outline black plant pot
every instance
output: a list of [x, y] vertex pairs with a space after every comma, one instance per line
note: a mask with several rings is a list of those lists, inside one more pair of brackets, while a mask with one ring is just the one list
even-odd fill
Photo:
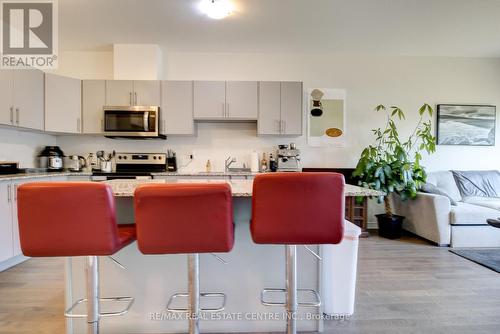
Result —
[[378, 223], [378, 232], [379, 236], [390, 239], [397, 239], [401, 237], [402, 229], [402, 223], [405, 218], [404, 216], [395, 215], [389, 216], [386, 214], [380, 214], [376, 216]]

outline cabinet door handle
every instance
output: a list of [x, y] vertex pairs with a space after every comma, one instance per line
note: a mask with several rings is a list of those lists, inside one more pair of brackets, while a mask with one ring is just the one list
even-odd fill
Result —
[[10, 203], [11, 201], [11, 185], [9, 185], [11, 184], [7, 185], [7, 202]]
[[222, 116], [225, 117], [225, 111], [226, 107], [225, 103], [220, 104], [222, 105]]
[[133, 105], [132, 100], [132, 92], [129, 92], [129, 105], [132, 106]]
[[20, 112], [19, 108], [16, 108], [16, 124], [19, 124], [19, 118]]
[[12, 105], [10, 108], [10, 123], [13, 124], [14, 122], [14, 109]]

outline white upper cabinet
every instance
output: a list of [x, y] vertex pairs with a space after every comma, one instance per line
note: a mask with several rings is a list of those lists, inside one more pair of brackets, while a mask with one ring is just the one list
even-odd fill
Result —
[[161, 102], [161, 95], [160, 82], [155, 80], [142, 80], [138, 81], [126, 80], [110, 80], [106, 82], [106, 105], [111, 106], [133, 106], [137, 105], [152, 106], [159, 106]]
[[137, 81], [134, 81], [134, 94], [133, 98], [134, 102], [134, 105], [145, 106], [160, 106], [161, 102], [161, 94], [160, 81], [152, 80], [141, 80]]
[[255, 120], [257, 119], [258, 111], [258, 93], [257, 82], [251, 81], [228, 81], [226, 84], [226, 117], [232, 119]]
[[21, 127], [42, 130], [44, 129], [44, 72], [37, 70], [15, 70], [13, 74], [13, 101], [15, 125]]
[[103, 132], [103, 108], [106, 104], [106, 80], [82, 80], [82, 107], [83, 129], [83, 134], [98, 134]]
[[258, 134], [265, 135], [279, 135], [281, 127], [281, 82], [259, 82], [259, 106], [258, 129]]
[[259, 104], [258, 135], [281, 135], [298, 136], [302, 135], [302, 123], [303, 111], [302, 99], [303, 91], [301, 82], [259, 82]]
[[303, 94], [302, 82], [281, 82], [281, 112], [282, 130], [282, 134], [289, 135], [295, 135], [297, 136], [302, 135], [302, 121], [303, 117], [302, 112], [303, 108], [303, 104], [302, 100]]
[[171, 135], [194, 135], [195, 133], [194, 127], [193, 106], [193, 81], [162, 81], [161, 85], [162, 89], [162, 104], [160, 109], [161, 113], [160, 118], [160, 130], [162, 134]]
[[9, 125], [15, 125], [14, 113], [13, 104], [13, 70], [0, 70], [0, 124]]
[[129, 80], [110, 80], [106, 82], [106, 105], [111, 106], [123, 106], [134, 105], [133, 81]]
[[81, 133], [81, 106], [82, 102], [81, 97], [81, 80], [52, 74], [45, 74], [45, 130], [50, 132], [71, 133]]
[[258, 95], [257, 82], [243, 81], [194, 81], [194, 116], [196, 120], [256, 120], [258, 113]]
[[0, 184], [0, 262], [4, 261], [13, 257], [13, 244], [12, 201], [12, 196], [11, 185], [10, 181], [1, 181]]
[[226, 115], [225, 86], [225, 81], [194, 81], [194, 119], [224, 119]]

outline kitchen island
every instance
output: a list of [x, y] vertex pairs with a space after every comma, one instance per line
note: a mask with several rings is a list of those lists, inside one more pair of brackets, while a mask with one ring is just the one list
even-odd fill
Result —
[[[200, 288], [202, 292], [223, 292], [228, 296], [224, 312], [203, 314], [200, 323], [201, 332], [281, 332], [285, 330], [284, 307], [264, 307], [260, 302], [260, 293], [262, 289], [271, 287], [282, 288], [285, 284], [285, 254], [284, 247], [279, 245], [256, 245], [251, 239], [249, 225], [251, 212], [252, 180], [176, 180], [186, 183], [201, 182], [228, 182], [232, 188], [235, 229], [235, 245], [230, 253], [218, 254], [227, 264], [209, 254], [200, 255]], [[102, 318], [101, 324], [102, 333], [168, 333], [187, 332], [188, 321], [182, 315], [165, 312], [166, 303], [172, 294], [187, 291], [187, 264], [186, 255], [143, 255], [139, 251], [135, 242], [119, 252], [113, 257], [127, 268], [124, 270], [107, 258], [101, 258], [101, 297], [122, 296], [131, 296], [135, 298], [135, 303], [127, 314], [121, 317]], [[164, 180], [113, 180], [105, 182], [111, 185], [116, 198], [118, 219], [120, 223], [133, 223], [133, 193], [137, 186], [146, 183], [166, 183], [172, 181]], [[319, 290], [321, 263], [303, 247], [298, 247], [298, 287]], [[77, 299], [84, 298], [85, 292], [83, 258], [75, 258], [67, 260], [67, 284], [66, 305], [70, 305]], [[322, 309], [313, 308], [299, 308], [298, 331], [322, 331]], [[345, 196], [378, 196], [378, 192], [354, 186], [346, 186]], [[86, 324], [84, 319], [68, 319], [67, 333], [85, 333]], [[120, 308], [124, 305], [107, 305], [103, 303], [103, 311], [114, 311]], [[201, 298], [202, 307], [214, 307]], [[284, 301], [284, 295], [276, 295], [276, 301]], [[299, 295], [299, 300], [308, 301], [307, 296]], [[176, 307], [186, 307], [180, 300]], [[78, 312], [85, 312], [83, 306]]]

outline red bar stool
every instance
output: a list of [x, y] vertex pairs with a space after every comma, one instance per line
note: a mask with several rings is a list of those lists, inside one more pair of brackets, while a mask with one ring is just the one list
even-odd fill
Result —
[[[225, 183], [199, 184], [154, 184], [142, 185], [135, 190], [135, 220], [137, 228], [137, 235], [138, 247], [143, 254], [171, 254], [188, 253], [188, 293], [179, 293], [172, 295], [167, 304], [166, 309], [171, 312], [187, 312], [189, 316], [189, 333], [199, 333], [199, 324], [198, 320], [200, 312], [215, 312], [224, 310], [226, 296], [222, 293], [200, 293], [199, 286], [199, 253], [228, 252], [232, 249], [234, 241], [234, 232], [231, 189], [229, 185]], [[200, 297], [209, 297], [222, 298], [222, 305], [216, 308], [206, 309], [200, 308]], [[184, 309], [170, 307], [174, 300], [180, 297], [188, 298], [188, 308]]]
[[[287, 315], [287, 334], [296, 333], [296, 314], [298, 306], [320, 306], [321, 301], [317, 292], [310, 289], [297, 289], [297, 268], [296, 251], [297, 245], [326, 244], [335, 244], [340, 243], [343, 237], [344, 215], [344, 178], [341, 174], [331, 173], [270, 173], [256, 176], [253, 185], [251, 235], [256, 244], [284, 244], [286, 252], [286, 289], [263, 289], [261, 296], [261, 303], [268, 306], [285, 306]], [[286, 292], [286, 303], [267, 302], [265, 296], [272, 292]], [[310, 303], [297, 303], [297, 291], [312, 292], [317, 301]]]
[[[135, 225], [117, 225], [115, 215], [115, 207], [114, 198], [110, 187], [102, 183], [86, 182], [40, 182], [23, 184], [18, 189], [18, 216], [21, 247], [24, 255], [32, 257], [59, 257], [86, 256], [85, 270], [86, 276], [87, 294], [86, 298], [76, 301], [65, 313], [66, 317], [77, 318], [87, 317], [88, 333], [99, 333], [99, 321], [101, 317], [120, 315], [127, 313], [135, 298], [126, 297], [100, 298], [99, 283], [99, 261], [98, 256], [109, 256], [115, 253], [135, 240]], [[118, 312], [100, 312], [100, 301], [111, 301], [126, 302], [126, 308]], [[73, 309], [79, 304], [87, 302], [87, 314], [72, 314]]]

